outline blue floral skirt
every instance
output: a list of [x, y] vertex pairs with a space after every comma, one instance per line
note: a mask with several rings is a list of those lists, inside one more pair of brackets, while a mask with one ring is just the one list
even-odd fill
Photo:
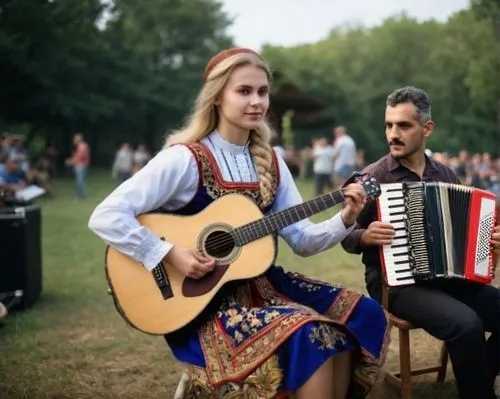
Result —
[[253, 397], [283, 397], [299, 388], [327, 359], [343, 351], [351, 351], [353, 355], [353, 370], [350, 387], [351, 396], [365, 396], [377, 380], [385, 357], [388, 340], [388, 325], [385, 313], [377, 302], [351, 290], [307, 278], [296, 273], [287, 273], [281, 267], [273, 266], [263, 277], [238, 286], [217, 305], [217, 309], [210, 318], [193, 329], [183, 329], [181, 333], [164, 336], [178, 361], [188, 364], [189, 379], [188, 386], [189, 397], [222, 398], [242, 389]]

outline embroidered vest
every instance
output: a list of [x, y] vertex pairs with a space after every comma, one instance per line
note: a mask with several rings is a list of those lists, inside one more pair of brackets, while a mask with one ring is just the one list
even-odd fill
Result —
[[[225, 195], [233, 193], [238, 193], [246, 195], [255, 201], [259, 206], [263, 213], [267, 212], [271, 207], [275, 199], [277, 188], [279, 184], [279, 172], [277, 160], [273, 150], [273, 157], [271, 174], [272, 178], [272, 194], [270, 204], [264, 207], [262, 205], [262, 200], [259, 183], [239, 182], [228, 182], [224, 180], [214, 157], [208, 148], [201, 143], [197, 143], [186, 145], [193, 154], [197, 163], [199, 174], [199, 179], [198, 188], [192, 199], [183, 208], [168, 212], [181, 215], [192, 215], [201, 211], [214, 201]], [[211, 302], [197, 318], [189, 324], [178, 331], [168, 335], [168, 341], [170, 345], [176, 346], [175, 341], [184, 342], [190, 331], [197, 330], [203, 323], [212, 318], [224, 301], [234, 301], [234, 295], [238, 288], [247, 286], [244, 280], [227, 283], [216, 295]]]
[[258, 182], [228, 182], [223, 179], [222, 174], [212, 153], [204, 144], [197, 142], [187, 146], [194, 156], [198, 165], [199, 178], [198, 189], [190, 202], [183, 207], [171, 213], [186, 215], [192, 215], [197, 213], [204, 209], [212, 202], [225, 195], [233, 193], [238, 193], [246, 195], [253, 200], [260, 208], [263, 213], [267, 212], [271, 207], [274, 201], [279, 183], [279, 170], [276, 157], [274, 151], [272, 153], [272, 166], [271, 170], [272, 184], [272, 192], [270, 204], [264, 207], [262, 205], [262, 198]]

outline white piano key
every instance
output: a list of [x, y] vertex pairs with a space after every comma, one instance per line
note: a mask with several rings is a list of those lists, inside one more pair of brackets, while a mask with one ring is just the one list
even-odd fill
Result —
[[405, 247], [407, 251], [409, 247], [409, 242], [407, 237], [403, 237], [401, 238], [394, 238], [390, 246], [391, 248], [397, 247], [404, 251]]
[[391, 245], [382, 246], [382, 252], [384, 260], [386, 272], [386, 279], [389, 285], [394, 286], [411, 284], [414, 283], [414, 277], [409, 265], [409, 257], [408, 253], [409, 247], [409, 241], [408, 234], [406, 230], [406, 223], [407, 217], [405, 213], [405, 203], [402, 190], [402, 183], [381, 184], [381, 193], [378, 202], [380, 221], [391, 224], [397, 231]]

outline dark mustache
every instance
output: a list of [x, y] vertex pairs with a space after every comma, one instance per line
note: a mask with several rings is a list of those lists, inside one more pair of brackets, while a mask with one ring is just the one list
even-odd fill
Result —
[[404, 146], [405, 144], [401, 141], [398, 139], [394, 139], [389, 142], [389, 145], [399, 145]]

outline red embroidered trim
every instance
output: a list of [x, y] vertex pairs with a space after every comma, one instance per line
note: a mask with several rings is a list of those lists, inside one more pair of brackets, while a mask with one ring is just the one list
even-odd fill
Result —
[[214, 176], [218, 184], [222, 187], [229, 190], [238, 189], [244, 189], [254, 191], [261, 189], [258, 183], [251, 183], [231, 182], [225, 181], [222, 176], [222, 174], [214, 157], [211, 151], [210, 151], [202, 142], [195, 143], [201, 151], [203, 151], [207, 158], [214, 174]]

